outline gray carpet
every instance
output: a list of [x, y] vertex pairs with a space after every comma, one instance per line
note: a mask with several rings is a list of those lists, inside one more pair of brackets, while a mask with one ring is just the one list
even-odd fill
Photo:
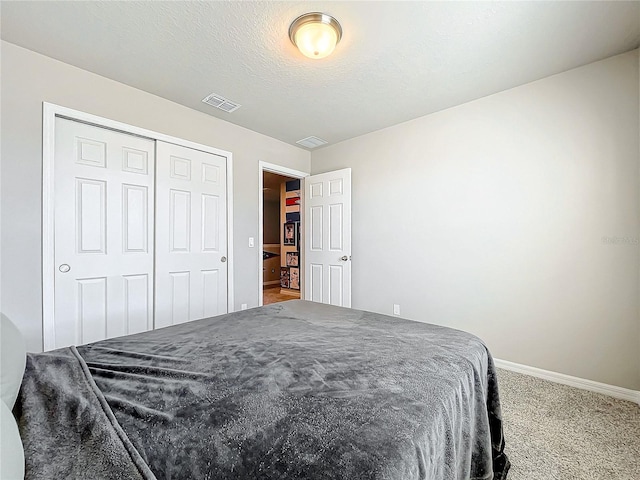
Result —
[[508, 480], [589, 480], [593, 479], [622, 480], [640, 480], [640, 408], [637, 404], [500, 369], [498, 373], [506, 443], [505, 450], [512, 464]]

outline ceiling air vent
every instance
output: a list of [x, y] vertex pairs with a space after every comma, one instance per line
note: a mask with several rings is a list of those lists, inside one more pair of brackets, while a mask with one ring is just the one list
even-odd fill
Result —
[[313, 136], [309, 136], [296, 142], [298, 144], [304, 147], [311, 149], [327, 144], [328, 142], [317, 137]]
[[241, 105], [233, 102], [219, 95], [212, 93], [203, 99], [202, 102], [224, 111], [230, 113], [238, 109]]

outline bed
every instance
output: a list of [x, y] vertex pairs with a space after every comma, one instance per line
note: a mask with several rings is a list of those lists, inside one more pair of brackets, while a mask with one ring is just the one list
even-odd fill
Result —
[[490, 354], [480, 339], [462, 331], [357, 310], [336, 307], [298, 300], [266, 306], [87, 345], [27, 355], [26, 370], [13, 412], [17, 419], [26, 459], [26, 478], [167, 479], [496, 479], [505, 479], [510, 465], [505, 455], [496, 371]]

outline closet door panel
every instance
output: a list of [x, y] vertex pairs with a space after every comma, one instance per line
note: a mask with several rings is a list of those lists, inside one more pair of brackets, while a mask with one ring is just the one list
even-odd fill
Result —
[[150, 283], [154, 268], [154, 183], [155, 141], [62, 118], [57, 118], [55, 127], [54, 196], [54, 348], [86, 343], [149, 329], [153, 323], [153, 289]]
[[159, 141], [156, 148], [157, 159], [156, 182], [156, 269], [155, 274], [156, 310], [156, 328], [221, 314], [227, 313], [227, 280], [226, 157]]

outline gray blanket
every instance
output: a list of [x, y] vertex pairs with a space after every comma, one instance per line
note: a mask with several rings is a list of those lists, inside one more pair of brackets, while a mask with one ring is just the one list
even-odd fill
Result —
[[460, 331], [366, 312], [298, 301], [292, 301], [157, 330], [44, 354], [30, 355], [17, 410], [27, 456], [27, 478], [260, 479], [505, 479], [509, 465], [504, 449], [497, 384], [493, 360], [480, 339]]

